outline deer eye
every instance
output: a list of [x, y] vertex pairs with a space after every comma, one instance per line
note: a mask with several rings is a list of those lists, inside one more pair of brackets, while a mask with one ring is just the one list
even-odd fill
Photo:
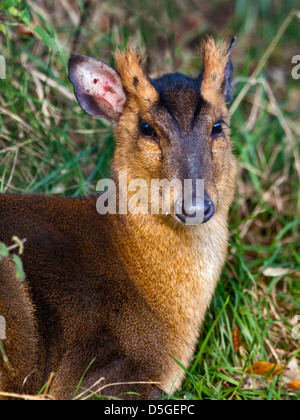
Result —
[[220, 120], [218, 121], [214, 124], [214, 125], [212, 129], [211, 136], [213, 138], [222, 133], [223, 129], [222, 126], [222, 122], [224, 121]]
[[157, 133], [156, 133], [155, 129], [146, 122], [144, 120], [140, 120], [139, 123], [139, 130], [140, 132], [143, 136], [156, 138], [157, 137]]

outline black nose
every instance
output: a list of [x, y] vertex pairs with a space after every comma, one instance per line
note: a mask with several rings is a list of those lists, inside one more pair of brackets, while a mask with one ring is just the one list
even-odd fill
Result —
[[210, 220], [214, 213], [215, 209], [214, 205], [212, 201], [208, 195], [204, 200], [204, 216], [203, 223], [205, 223]]
[[195, 198], [188, 200], [177, 200], [175, 204], [175, 213], [178, 219], [182, 222], [186, 224], [195, 225], [202, 224], [208, 222], [214, 214], [215, 208], [213, 202], [210, 198], [206, 192], [204, 198], [204, 199], [197, 203]]

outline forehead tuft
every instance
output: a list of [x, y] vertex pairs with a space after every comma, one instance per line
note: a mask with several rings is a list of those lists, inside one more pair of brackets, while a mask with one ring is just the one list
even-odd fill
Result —
[[160, 96], [165, 97], [169, 95], [173, 92], [178, 94], [180, 92], [184, 92], [186, 91], [193, 92], [197, 95], [200, 91], [200, 80], [191, 78], [181, 73], [175, 73], [171, 74], [167, 74], [157, 79], [151, 80], [152, 83], [160, 95]]
[[190, 125], [191, 119], [199, 107], [200, 102], [202, 101], [201, 94], [201, 78], [196, 79], [190, 78], [180, 73], [176, 73], [174, 74], [169, 74], [165, 75], [160, 78], [151, 81], [151, 82], [159, 94], [159, 104], [163, 107], [180, 122], [184, 125]]

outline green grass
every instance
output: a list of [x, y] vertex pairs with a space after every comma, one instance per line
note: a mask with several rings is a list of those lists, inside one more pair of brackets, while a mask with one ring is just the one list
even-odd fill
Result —
[[[112, 126], [105, 120], [88, 118], [76, 103], [67, 75], [67, 60], [73, 52], [97, 57], [113, 65], [112, 51], [132, 41], [145, 48], [148, 56], [146, 71], [154, 77], [170, 71], [180, 71], [196, 76], [201, 68], [199, 43], [208, 32], [219, 38], [237, 35], [239, 41], [232, 54], [235, 70], [234, 90], [236, 98], [247, 83], [279, 31], [282, 24], [298, 1], [262, 0], [250, 3], [249, 9], [242, 0], [212, 1], [195, 1], [163, 0], [159, 2], [131, 0], [98, 2], [94, 0], [72, 2], [73, 8], [67, 7], [69, 0], [64, 2], [45, 0], [26, 2], [15, 0], [2, 0], [0, 6], [0, 52], [6, 59], [7, 69], [6, 80], [0, 80], [0, 192], [52, 194], [78, 196], [94, 192], [97, 181], [108, 175], [113, 148]], [[239, 102], [233, 103], [232, 136], [240, 169], [235, 203], [232, 208], [230, 221], [231, 233], [229, 256], [205, 322], [194, 361], [181, 391], [176, 394], [176, 398], [264, 400], [299, 399], [299, 394], [286, 391], [279, 379], [258, 389], [244, 389], [241, 382], [242, 374], [254, 361], [274, 362], [276, 356], [285, 363], [298, 352], [299, 340], [292, 338], [292, 317], [300, 314], [300, 241], [299, 232], [300, 220], [299, 179], [300, 175], [299, 142], [300, 80], [293, 80], [291, 58], [300, 52], [299, 19], [294, 16], [262, 65], [254, 83]], [[237, 327], [240, 335], [240, 350], [235, 354], [233, 344], [233, 332]], [[266, 269], [274, 267], [288, 269], [278, 276], [266, 276]], [[33, 30], [32, 36], [20, 29], [21, 23]]]

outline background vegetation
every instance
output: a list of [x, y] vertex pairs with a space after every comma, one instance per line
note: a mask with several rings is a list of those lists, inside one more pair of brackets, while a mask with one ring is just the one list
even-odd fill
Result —
[[116, 47], [133, 41], [147, 51], [146, 71], [153, 77], [172, 71], [180, 71], [196, 77], [201, 68], [199, 43], [207, 33], [227, 38], [237, 34], [238, 42], [232, 54], [235, 71], [234, 90], [236, 99], [232, 106], [232, 137], [240, 169], [235, 203], [231, 212], [231, 244], [229, 257], [205, 323], [196, 355], [182, 390], [176, 394], [176, 398], [219, 399], [299, 399], [299, 392], [287, 390], [280, 374], [271, 381], [261, 379], [245, 384], [245, 371], [257, 361], [286, 363], [299, 355], [299, 339], [292, 334], [292, 318], [300, 313], [299, 292], [300, 288], [299, 187], [300, 171], [299, 140], [300, 81], [292, 78], [292, 57], [300, 53], [299, 14], [290, 12], [299, 5], [298, 0], [252, 0], [179, 0], [105, 0], [0, 0], [0, 54], [6, 58], [6, 79], [0, 81], [0, 192], [53, 194], [77, 196], [93, 192], [98, 179], [108, 175], [114, 146], [111, 124], [106, 121], [87, 117], [76, 103], [67, 75], [67, 62], [73, 52], [97, 57], [113, 65], [112, 53]]

